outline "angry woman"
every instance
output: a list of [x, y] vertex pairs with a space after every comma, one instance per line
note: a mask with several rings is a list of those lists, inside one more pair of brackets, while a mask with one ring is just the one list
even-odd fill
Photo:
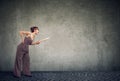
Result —
[[21, 77], [21, 73], [22, 71], [23, 75], [30, 77], [32, 77], [30, 70], [30, 64], [29, 49], [29, 45], [36, 45], [41, 43], [41, 41], [39, 41], [33, 42], [33, 38], [34, 39], [37, 34], [38, 36], [39, 31], [38, 27], [35, 26], [30, 28], [31, 32], [29, 31], [19, 31], [19, 33], [21, 37], [21, 42], [17, 47], [16, 55], [14, 67], [14, 71], [13, 72], [15, 77], [19, 77], [17, 78]]

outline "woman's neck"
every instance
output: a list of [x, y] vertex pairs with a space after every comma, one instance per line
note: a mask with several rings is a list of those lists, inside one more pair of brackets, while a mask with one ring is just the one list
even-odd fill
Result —
[[35, 38], [35, 33], [34, 32], [31, 33], [33, 38], [34, 36]]

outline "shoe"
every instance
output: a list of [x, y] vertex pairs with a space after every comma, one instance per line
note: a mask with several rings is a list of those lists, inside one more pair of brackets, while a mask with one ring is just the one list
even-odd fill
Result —
[[28, 77], [32, 77], [32, 75], [28, 75], [24, 74], [24, 76]]
[[12, 75], [16, 78], [20, 78], [20, 76]]

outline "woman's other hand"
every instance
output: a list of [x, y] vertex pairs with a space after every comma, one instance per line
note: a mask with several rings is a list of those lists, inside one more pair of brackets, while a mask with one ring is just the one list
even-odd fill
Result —
[[25, 44], [24, 43], [24, 37], [21, 41], [21, 43]]

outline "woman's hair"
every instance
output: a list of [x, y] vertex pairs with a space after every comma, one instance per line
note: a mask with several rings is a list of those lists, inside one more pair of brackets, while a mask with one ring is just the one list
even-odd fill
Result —
[[30, 28], [31, 32], [34, 32], [34, 30], [38, 30], [40, 29], [36, 26], [34, 26]]

